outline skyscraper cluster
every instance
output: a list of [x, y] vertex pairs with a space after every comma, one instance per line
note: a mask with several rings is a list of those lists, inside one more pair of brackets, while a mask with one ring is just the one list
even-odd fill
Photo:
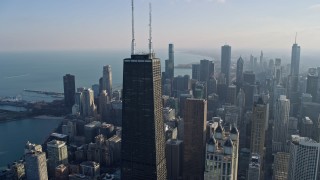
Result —
[[132, 0], [132, 24], [131, 57], [123, 59], [123, 82], [121, 90], [112, 85], [112, 69], [110, 65], [103, 66], [102, 75], [98, 83], [89, 88], [75, 88], [75, 76], [68, 74], [63, 77], [64, 91], [64, 104], [68, 113], [60, 128], [47, 139], [44, 146], [27, 143], [23, 160], [12, 165], [10, 171], [13, 177], [27, 177], [27, 179], [81, 179], [166, 180], [209, 180], [213, 179], [232, 180], [257, 180], [261, 179], [288, 180], [319, 179], [320, 135], [320, 68], [310, 68], [307, 73], [300, 71], [300, 46], [295, 42], [292, 47], [291, 64], [287, 66], [281, 58], [267, 60], [265, 55], [261, 50], [259, 59], [251, 54], [249, 58], [242, 56], [233, 58], [230, 45], [221, 46], [221, 61], [202, 59], [197, 63], [193, 64], [188, 75], [176, 75], [174, 69], [174, 44], [169, 44], [168, 59], [164, 61], [165, 71], [161, 73], [161, 61], [156, 55], [152, 46], [152, 17], [150, 4], [149, 23], [149, 53], [137, 53], [134, 32], [134, 5]]

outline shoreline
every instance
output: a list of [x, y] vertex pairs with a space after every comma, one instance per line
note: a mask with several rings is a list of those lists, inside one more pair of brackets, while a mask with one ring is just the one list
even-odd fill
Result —
[[[37, 116], [28, 117], [24, 118], [14, 119], [4, 121], [0, 121], [0, 126], [2, 122], [3, 123], [13, 121], [25, 120], [29, 120], [41, 122], [42, 120], [46, 121], [45, 120], [52, 122], [58, 122], [56, 127], [53, 127], [52, 130], [48, 131], [48, 133], [44, 135], [42, 139], [40, 144], [41, 144], [43, 148], [48, 140], [48, 136], [49, 138], [51, 134], [52, 133], [57, 131], [57, 129], [61, 128], [64, 118], [64, 116], [55, 116], [43, 115], [39, 115]], [[21, 160], [23, 156], [23, 154], [21, 154], [21, 158], [19, 155], [19, 157], [14, 159], [8, 163], [6, 164], [10, 165], [14, 162]], [[7, 169], [8, 168], [7, 165], [0, 164], [0, 172]], [[9, 151], [3, 150], [5, 151], [0, 151], [0, 156], [6, 156], [4, 155], [11, 152]], [[5, 124], [4, 126], [6, 126]]]
[[58, 116], [44, 115], [39, 115], [37, 116], [33, 116], [32, 119], [42, 119], [57, 120], [63, 120], [65, 116]]

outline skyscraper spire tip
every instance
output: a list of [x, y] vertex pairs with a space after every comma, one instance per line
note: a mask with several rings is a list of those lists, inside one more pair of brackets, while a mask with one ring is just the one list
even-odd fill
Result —
[[152, 40], [152, 6], [150, 1], [149, 4], [149, 53], [151, 54], [153, 53]]
[[131, 49], [131, 53], [132, 55], [135, 54], [135, 45], [136, 47], [135, 41], [134, 26], [134, 0], [131, 0], [132, 12], [132, 36]]

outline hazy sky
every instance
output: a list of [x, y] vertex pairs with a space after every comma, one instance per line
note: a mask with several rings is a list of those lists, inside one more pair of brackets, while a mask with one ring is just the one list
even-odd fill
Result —
[[[176, 48], [218, 48], [226, 43], [230, 44], [233, 48], [246, 49], [252, 48], [259, 49], [289, 49], [294, 41], [295, 32], [298, 32], [298, 43], [305, 49], [311, 49], [320, 50], [320, 0], [315, 0], [151, 0], [153, 7], [153, 40], [155, 49], [166, 48], [168, 43], [173, 42]], [[98, 49], [130, 49], [131, 29], [131, 0], [0, 0], [0, 51], [31, 50]], [[135, 0], [136, 32], [137, 49], [147, 49], [148, 33], [148, 0]]]

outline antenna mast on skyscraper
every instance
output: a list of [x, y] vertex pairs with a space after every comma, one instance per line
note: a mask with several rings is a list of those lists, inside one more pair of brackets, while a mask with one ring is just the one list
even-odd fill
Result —
[[150, 2], [149, 5], [149, 52], [150, 54], [153, 53], [152, 42], [152, 7]]
[[131, 53], [132, 55], [135, 54], [135, 48], [136, 44], [135, 43], [135, 39], [134, 34], [135, 36], [134, 31], [134, 0], [132, 0], [132, 5], [131, 3], [132, 7], [132, 36], [131, 49]]
[[297, 31], [296, 33], [295, 40], [295, 45], [296, 43], [297, 35]]

